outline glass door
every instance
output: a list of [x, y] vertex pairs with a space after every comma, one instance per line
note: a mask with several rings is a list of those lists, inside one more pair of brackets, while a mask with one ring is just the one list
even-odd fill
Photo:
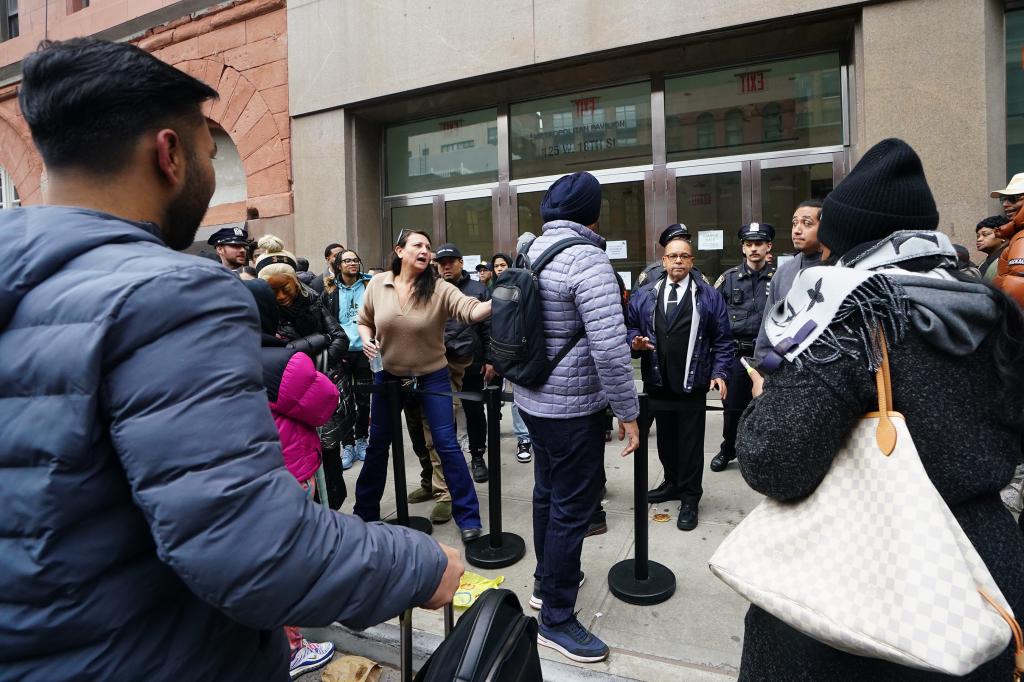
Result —
[[744, 224], [755, 221], [771, 224], [776, 232], [772, 254], [783, 259], [795, 251], [790, 236], [791, 217], [798, 204], [809, 199], [823, 199], [845, 174], [845, 155], [840, 152], [761, 158], [721, 163], [676, 166], [669, 171], [674, 174], [675, 200], [668, 208], [675, 211], [675, 222], [684, 223], [694, 237], [695, 265], [712, 284], [726, 269], [740, 264], [743, 260], [737, 231]]
[[739, 264], [742, 259], [737, 233], [749, 211], [749, 192], [745, 191], [743, 163], [681, 168], [675, 170], [675, 222], [685, 224], [693, 237], [693, 245], [695, 249], [695, 266], [712, 284], [727, 269]]
[[[605, 175], [597, 174], [602, 186], [602, 204], [597, 232], [606, 240], [606, 250], [613, 266], [629, 290], [639, 274], [645, 268], [649, 258], [646, 248], [649, 206], [650, 172], [632, 172]], [[533, 182], [516, 186], [512, 202], [516, 223], [514, 227], [516, 236], [529, 232], [539, 236], [544, 222], [540, 212], [540, 205], [544, 194], [554, 179], [541, 182]]]
[[773, 254], [782, 259], [795, 252], [790, 236], [792, 215], [801, 202], [811, 199], [823, 200], [843, 175], [843, 155], [820, 154], [764, 160], [759, 163], [758, 192], [759, 196], [755, 197], [760, 220], [775, 226], [776, 238], [773, 244]]
[[495, 250], [495, 238], [494, 203], [491, 190], [480, 190], [473, 192], [444, 194], [444, 211], [445, 241], [456, 245], [463, 255], [464, 267], [472, 276], [476, 276], [475, 267], [481, 261], [489, 261]]

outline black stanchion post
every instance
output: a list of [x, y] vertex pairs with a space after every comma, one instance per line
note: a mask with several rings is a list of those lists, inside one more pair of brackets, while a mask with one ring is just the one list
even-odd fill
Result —
[[635, 558], [621, 561], [612, 566], [608, 575], [609, 590], [623, 602], [640, 605], [652, 605], [666, 601], [674, 594], [676, 583], [674, 574], [665, 565], [648, 561], [648, 521], [647, 516], [648, 448], [650, 404], [647, 395], [641, 395], [638, 423], [640, 432], [640, 442], [637, 451], [633, 453], [634, 463], [634, 509], [635, 531]]
[[404, 462], [404, 450], [402, 420], [402, 395], [400, 381], [388, 381], [386, 385], [386, 394], [389, 402], [392, 433], [392, 455], [396, 494], [396, 506], [397, 518], [388, 522], [412, 528], [426, 534], [432, 534], [433, 527], [429, 519], [422, 517], [409, 517], [406, 485], [407, 486]]
[[488, 424], [488, 457], [489, 479], [488, 484], [489, 506], [489, 533], [481, 537], [466, 547], [466, 560], [473, 566], [495, 569], [509, 566], [519, 561], [525, 554], [525, 542], [521, 536], [502, 531], [501, 497], [500, 425], [499, 421], [501, 393], [499, 386], [487, 386], [483, 392]]
[[399, 617], [400, 623], [400, 675], [402, 682], [413, 682], [413, 667], [412, 622], [412, 609], [404, 611]]

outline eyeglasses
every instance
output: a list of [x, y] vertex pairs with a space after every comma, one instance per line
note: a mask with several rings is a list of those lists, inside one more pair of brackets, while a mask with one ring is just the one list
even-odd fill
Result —
[[665, 254], [664, 256], [667, 260], [684, 262], [689, 260], [693, 260], [694, 256], [690, 254]]
[[361, 259], [357, 258], [345, 258], [340, 261], [344, 264], [357, 264], [361, 262]]
[[1002, 195], [1001, 199], [1003, 203], [1009, 203], [1011, 204], [1016, 203], [1022, 199], [1024, 199], [1024, 194], [1019, 194], [1015, 195]]

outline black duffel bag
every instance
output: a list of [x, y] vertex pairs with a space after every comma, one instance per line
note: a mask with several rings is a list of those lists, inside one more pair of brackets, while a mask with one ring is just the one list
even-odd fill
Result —
[[415, 678], [415, 682], [539, 682], [543, 679], [537, 647], [538, 624], [535, 618], [524, 615], [516, 594], [506, 589], [490, 589], [481, 594], [477, 601], [459, 620], [452, 632], [433, 653]]

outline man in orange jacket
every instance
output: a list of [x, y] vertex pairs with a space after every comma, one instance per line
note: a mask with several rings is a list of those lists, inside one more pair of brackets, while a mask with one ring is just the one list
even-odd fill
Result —
[[1008, 222], [995, 232], [998, 237], [1010, 240], [998, 259], [997, 272], [993, 284], [1024, 307], [1024, 173], [1018, 173], [1012, 177], [1006, 188], [991, 192], [991, 198], [1001, 198], [1003, 211]]

